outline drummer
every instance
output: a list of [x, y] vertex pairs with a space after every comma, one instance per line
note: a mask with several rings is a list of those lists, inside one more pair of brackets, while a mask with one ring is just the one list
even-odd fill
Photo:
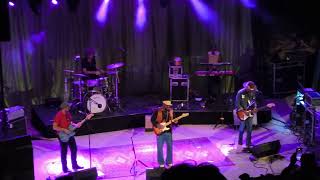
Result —
[[87, 48], [85, 51], [85, 56], [82, 60], [81, 64], [83, 73], [89, 77], [86, 79], [96, 79], [100, 77], [104, 72], [103, 70], [97, 68], [96, 65], [95, 54], [95, 50], [92, 48]]

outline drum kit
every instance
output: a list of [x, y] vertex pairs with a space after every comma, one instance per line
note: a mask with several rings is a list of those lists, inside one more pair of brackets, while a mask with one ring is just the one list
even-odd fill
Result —
[[119, 62], [105, 66], [106, 70], [100, 76], [95, 79], [89, 79], [87, 75], [82, 73], [77, 73], [72, 70], [64, 70], [65, 75], [64, 84], [64, 101], [71, 101], [76, 109], [83, 111], [84, 109], [91, 113], [99, 113], [104, 112], [107, 108], [109, 112], [114, 110], [121, 109], [119, 95], [119, 82], [120, 84], [119, 76], [120, 68], [124, 66], [124, 62]]

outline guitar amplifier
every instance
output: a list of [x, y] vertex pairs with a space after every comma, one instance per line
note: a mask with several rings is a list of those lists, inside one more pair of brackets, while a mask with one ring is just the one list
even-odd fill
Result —
[[181, 77], [171, 77], [170, 80], [170, 100], [173, 101], [188, 101], [189, 99], [189, 85], [190, 87], [189, 77], [188, 75], [184, 75]]

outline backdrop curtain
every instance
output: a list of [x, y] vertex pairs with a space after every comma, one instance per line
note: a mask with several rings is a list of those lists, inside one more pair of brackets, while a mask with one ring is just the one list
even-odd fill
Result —
[[225, 60], [234, 63], [235, 67], [245, 66], [251, 62], [239, 61], [247, 49], [252, 49], [251, 16], [250, 10], [242, 6], [240, 0], [197, 0], [208, 6], [215, 15], [213, 19], [205, 22], [198, 15], [190, 0], [171, 0], [164, 6], [157, 0], [144, 0], [146, 11], [146, 22], [143, 29], [137, 29], [135, 23], [138, 0], [110, 0], [108, 12], [105, 24], [98, 23], [95, 16], [103, 0], [80, 0], [76, 11], [72, 12], [67, 7], [66, 1], [60, 1], [59, 6], [54, 6], [48, 1], [42, 1], [40, 14], [36, 14], [31, 10], [27, 1], [17, 1], [16, 6], [10, 9], [11, 41], [1, 43], [6, 100], [8, 106], [21, 103], [26, 96], [35, 104], [42, 103], [47, 97], [64, 97], [64, 69], [76, 69], [77, 64], [74, 60], [74, 55], [83, 54], [84, 47], [92, 47], [96, 49], [98, 65], [103, 68], [109, 64], [119, 61], [118, 57], [120, 53], [119, 48], [124, 48], [127, 52], [124, 60], [125, 66], [121, 69], [120, 78], [121, 96], [145, 94], [150, 93], [166, 94], [168, 90], [168, 70], [167, 66], [168, 60], [174, 56], [182, 56], [186, 64], [190, 64], [193, 56], [206, 56], [208, 50], [215, 45], [220, 49]]

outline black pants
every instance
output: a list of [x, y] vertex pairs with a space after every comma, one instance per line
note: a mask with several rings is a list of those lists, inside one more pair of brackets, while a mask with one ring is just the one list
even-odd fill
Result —
[[71, 153], [71, 157], [72, 167], [76, 167], [78, 166], [77, 163], [77, 147], [76, 142], [74, 137], [71, 137], [68, 142], [63, 142], [59, 139], [61, 150], [60, 148], [61, 158], [62, 168], [63, 170], [67, 170], [67, 156], [68, 146], [69, 146]]

